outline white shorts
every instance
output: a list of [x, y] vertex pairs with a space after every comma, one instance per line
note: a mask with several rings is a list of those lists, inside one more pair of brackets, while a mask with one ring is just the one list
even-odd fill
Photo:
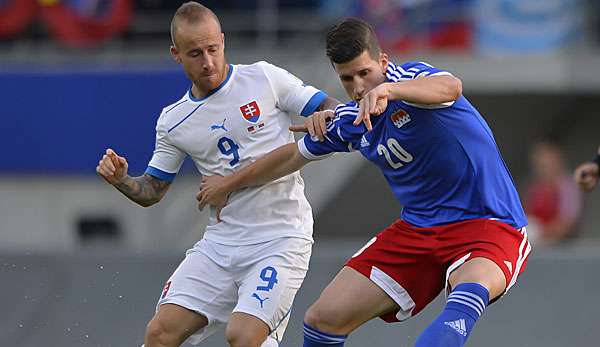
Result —
[[208, 319], [208, 325], [188, 338], [185, 342], [197, 344], [222, 327], [226, 325], [232, 312], [243, 312], [254, 316], [265, 322], [270, 330], [270, 336], [280, 342], [288, 323], [291, 307], [295, 296], [305, 278], [312, 249], [312, 241], [299, 238], [281, 238], [271, 241], [254, 245], [232, 246], [219, 244], [203, 239], [187, 252], [185, 258], [166, 283], [157, 306], [168, 303], [178, 305], [201, 314]]

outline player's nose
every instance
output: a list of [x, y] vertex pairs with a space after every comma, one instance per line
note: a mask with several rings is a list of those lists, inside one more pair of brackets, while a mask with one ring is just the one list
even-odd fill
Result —
[[203, 69], [206, 71], [210, 71], [214, 70], [215, 64], [211, 56], [209, 55], [205, 55], [205, 56], [202, 63]]
[[363, 90], [359, 90], [355, 89], [354, 94], [355, 94], [355, 98], [353, 99], [357, 100], [361, 100], [363, 98], [364, 94], [364, 88]]
[[354, 86], [354, 92], [356, 99], [362, 99], [363, 95], [364, 97], [365, 90], [364, 85], [363, 85], [360, 83], [356, 83]]

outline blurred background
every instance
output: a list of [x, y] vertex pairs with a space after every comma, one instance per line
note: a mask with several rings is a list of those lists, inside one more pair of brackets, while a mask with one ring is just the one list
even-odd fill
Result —
[[[128, 158], [131, 175], [142, 175], [153, 151], [155, 122], [163, 107], [179, 99], [190, 84], [169, 55], [169, 23], [181, 1], [149, 0], [0, 0], [0, 148], [5, 148], [0, 161], [0, 308], [0, 346], [139, 346], [163, 284], [190, 247], [202, 237], [206, 215], [196, 209], [195, 196], [201, 179], [188, 162], [161, 203], [146, 209], [134, 205], [95, 175], [95, 166], [108, 146]], [[499, 305], [492, 306], [471, 337], [469, 346], [591, 346], [600, 340], [597, 324], [600, 304], [594, 297], [600, 290], [600, 190], [584, 195], [571, 183], [575, 165], [594, 158], [600, 139], [600, 4], [593, 0], [241, 0], [219, 1], [201, 1], [219, 16], [226, 39], [226, 54], [230, 63], [251, 63], [263, 59], [280, 66], [341, 100], [347, 99], [324, 53], [324, 33], [332, 24], [346, 16], [361, 16], [375, 27], [384, 48], [396, 61], [419, 60], [450, 71], [463, 80], [464, 93], [476, 106], [493, 129], [501, 151], [513, 175], [527, 211], [534, 248], [526, 273]], [[298, 297], [283, 346], [300, 346], [302, 314], [348, 258], [374, 235], [398, 217], [401, 210], [378, 171], [355, 153], [308, 165], [303, 172], [315, 214], [315, 245], [310, 271]], [[353, 334], [346, 346], [410, 346], [444, 303], [441, 297], [424, 312], [410, 321], [390, 326], [375, 320]], [[222, 332], [207, 340], [206, 346], [226, 346]]]

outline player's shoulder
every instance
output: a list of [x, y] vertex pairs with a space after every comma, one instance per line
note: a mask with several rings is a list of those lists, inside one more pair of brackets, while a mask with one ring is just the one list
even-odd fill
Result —
[[157, 121], [157, 129], [160, 127], [168, 127], [168, 125], [176, 119], [178, 119], [177, 115], [187, 111], [191, 105], [188, 95], [189, 89], [180, 99], [168, 105], [163, 108], [159, 117]]
[[417, 68], [421, 69], [424, 68], [434, 68], [432, 67], [434, 66], [427, 62], [421, 61], [407, 61], [400, 64], [396, 64], [394, 65], [398, 68], [406, 69], [405, 70]]
[[276, 68], [276, 66], [266, 61], [262, 60], [249, 64], [235, 64], [237, 71], [238, 69], [238, 73], [265, 73], [265, 70], [269, 70], [275, 68]]
[[298, 78], [295, 76], [286, 69], [266, 61], [259, 61], [251, 65], [254, 69], [260, 69], [266, 74], [270, 76], [275, 76], [280, 77], [284, 76], [286, 77], [290, 76], [296, 79]]
[[400, 64], [389, 62], [386, 73], [387, 78], [392, 81], [399, 82], [397, 81], [409, 80], [428, 76], [441, 75], [452, 75], [449, 72], [435, 67], [427, 62], [421, 61], [408, 61]]
[[272, 76], [277, 68], [276, 66], [268, 62], [264, 61], [259, 61], [249, 64], [235, 64], [236, 78], [240, 79], [248, 78], [255, 81], [264, 76], [266, 81]]
[[168, 118], [170, 114], [171, 115], [177, 113], [183, 109], [187, 105], [189, 101], [189, 97], [188, 96], [189, 90], [187, 90], [183, 96], [181, 98], [174, 102], [164, 107], [163, 108], [159, 119]]

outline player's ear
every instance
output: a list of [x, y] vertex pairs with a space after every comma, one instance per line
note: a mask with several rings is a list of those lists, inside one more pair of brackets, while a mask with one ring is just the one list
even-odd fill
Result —
[[379, 60], [381, 68], [382, 68], [382, 71], [385, 75], [385, 71], [386, 73], [389, 62], [389, 57], [387, 54], [387, 53], [382, 52], [381, 51]]
[[174, 45], [171, 45], [170, 48], [170, 53], [172, 57], [177, 63], [181, 63], [181, 58], [179, 57], [179, 53], [177, 49]]
[[224, 33], [221, 33], [221, 38], [223, 47], [224, 47], [225, 37]]

